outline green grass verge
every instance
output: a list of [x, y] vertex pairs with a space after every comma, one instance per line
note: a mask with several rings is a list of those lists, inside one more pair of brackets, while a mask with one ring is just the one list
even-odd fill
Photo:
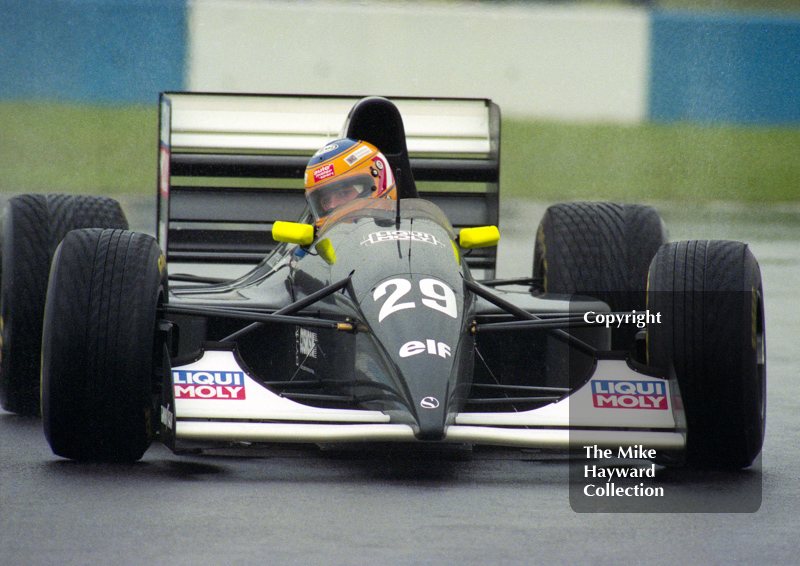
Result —
[[580, 199], [635, 200], [651, 199], [708, 201], [715, 200], [764, 201], [774, 202], [800, 199], [800, 128], [766, 128], [735, 126], [705, 126], [689, 124], [595, 125], [572, 125], [505, 120], [503, 124], [501, 185], [507, 194], [542, 198], [546, 200]]
[[[550, 200], [596, 199], [626, 201], [657, 200], [724, 200], [772, 202], [800, 200], [800, 128], [753, 128], [730, 126], [708, 127], [688, 124], [590, 125], [538, 122], [504, 119], [502, 135], [502, 194]], [[0, 102], [0, 127], [3, 132], [0, 145], [0, 191], [8, 193], [39, 192], [81, 192], [97, 194], [155, 194], [158, 120], [156, 107], [102, 107], [69, 104]]]
[[0, 127], [4, 133], [0, 147], [0, 190], [13, 193], [34, 192], [57, 192], [107, 194], [156, 193], [158, 127], [158, 112], [156, 106], [131, 106], [109, 107], [73, 104], [0, 102]]

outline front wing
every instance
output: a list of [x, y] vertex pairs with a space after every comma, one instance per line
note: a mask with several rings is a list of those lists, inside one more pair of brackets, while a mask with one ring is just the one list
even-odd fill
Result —
[[[391, 416], [380, 411], [315, 408], [277, 395], [250, 377], [230, 350], [208, 350], [195, 362], [172, 369], [172, 377], [166, 385], [160, 414], [162, 439], [174, 452], [234, 443], [295, 443], [418, 442], [409, 424], [393, 422]], [[649, 376], [636, 371], [623, 359], [597, 359], [595, 371], [589, 381], [562, 400], [534, 410], [502, 413], [460, 413], [447, 431], [442, 443], [489, 445], [546, 449], [579, 449], [588, 445], [608, 448], [639, 445], [665, 452], [681, 451], [685, 446], [685, 433], [679, 392], [675, 380]]]

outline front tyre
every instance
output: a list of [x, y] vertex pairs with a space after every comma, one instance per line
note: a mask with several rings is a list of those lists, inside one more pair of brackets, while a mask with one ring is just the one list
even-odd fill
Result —
[[112, 198], [84, 195], [52, 195], [30, 194], [11, 197], [4, 211], [2, 231], [2, 284], [0, 288], [0, 330], [3, 334], [0, 364], [0, 402], [5, 410], [21, 414], [34, 415], [39, 413], [39, 388], [43, 314], [50, 266], [56, 247], [70, 230], [84, 228], [116, 228], [127, 229], [128, 223], [118, 202]]
[[[543, 290], [548, 293], [591, 296], [606, 302], [613, 311], [644, 311], [646, 307], [646, 279], [651, 260], [666, 239], [666, 232], [658, 212], [652, 206], [599, 202], [571, 202], [552, 205], [546, 211], [539, 225], [534, 249], [533, 278], [542, 280]], [[627, 350], [633, 348], [635, 334], [639, 330], [635, 325], [627, 324], [612, 330], [612, 349]]]
[[764, 434], [766, 407], [766, 378], [764, 304], [760, 267], [746, 244], [732, 241], [686, 241], [668, 244], [662, 247], [653, 259], [649, 272], [648, 307], [652, 313], [661, 313], [661, 323], [649, 324], [647, 331], [648, 364], [667, 370], [672, 364], [677, 379], [686, 420], [686, 464], [701, 468], [738, 469], [749, 466], [761, 450]]
[[164, 258], [155, 240], [148, 235], [122, 230], [87, 229], [70, 232], [56, 251], [51, 272], [44, 315], [42, 354], [42, 415], [45, 434], [55, 455], [78, 460], [133, 461], [140, 459], [151, 442], [154, 425], [152, 417], [154, 369], [154, 339], [158, 304], [166, 299], [167, 277]]

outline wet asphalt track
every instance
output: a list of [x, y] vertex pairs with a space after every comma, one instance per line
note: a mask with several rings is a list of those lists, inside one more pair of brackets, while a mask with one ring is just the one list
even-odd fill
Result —
[[[179, 457], [157, 444], [135, 465], [79, 464], [52, 456], [38, 421], [0, 412], [0, 565], [69, 564], [545, 564], [798, 564], [800, 553], [800, 446], [798, 358], [800, 303], [796, 296], [800, 279], [800, 209], [787, 210], [717, 207], [694, 211], [690, 217], [678, 207], [659, 207], [674, 239], [709, 237], [748, 240], [761, 265], [766, 298], [768, 371], [768, 426], [761, 468], [732, 474], [664, 473], [661, 480], [678, 499], [708, 502], [708, 509], [735, 507], [744, 490], [762, 486], [761, 508], [751, 513], [576, 513], [570, 508], [567, 460], [560, 455], [478, 450], [469, 459], [458, 453], [444, 455], [322, 452], [315, 449], [287, 447], [244, 455], [220, 452], [207, 456]], [[544, 207], [538, 204], [508, 204], [502, 217], [501, 276], [528, 275], [534, 234], [525, 226], [536, 225]], [[134, 228], [152, 232], [152, 207], [149, 202], [123, 202]]]

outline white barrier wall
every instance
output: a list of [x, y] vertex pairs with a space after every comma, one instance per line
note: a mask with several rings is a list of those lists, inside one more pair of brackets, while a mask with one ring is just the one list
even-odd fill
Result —
[[644, 120], [647, 115], [650, 19], [646, 11], [634, 8], [529, 5], [487, 6], [467, 3], [271, 1], [194, 0], [190, 2], [187, 89], [201, 91], [457, 97], [486, 97], [497, 101], [505, 115], [571, 120], [630, 122]]

